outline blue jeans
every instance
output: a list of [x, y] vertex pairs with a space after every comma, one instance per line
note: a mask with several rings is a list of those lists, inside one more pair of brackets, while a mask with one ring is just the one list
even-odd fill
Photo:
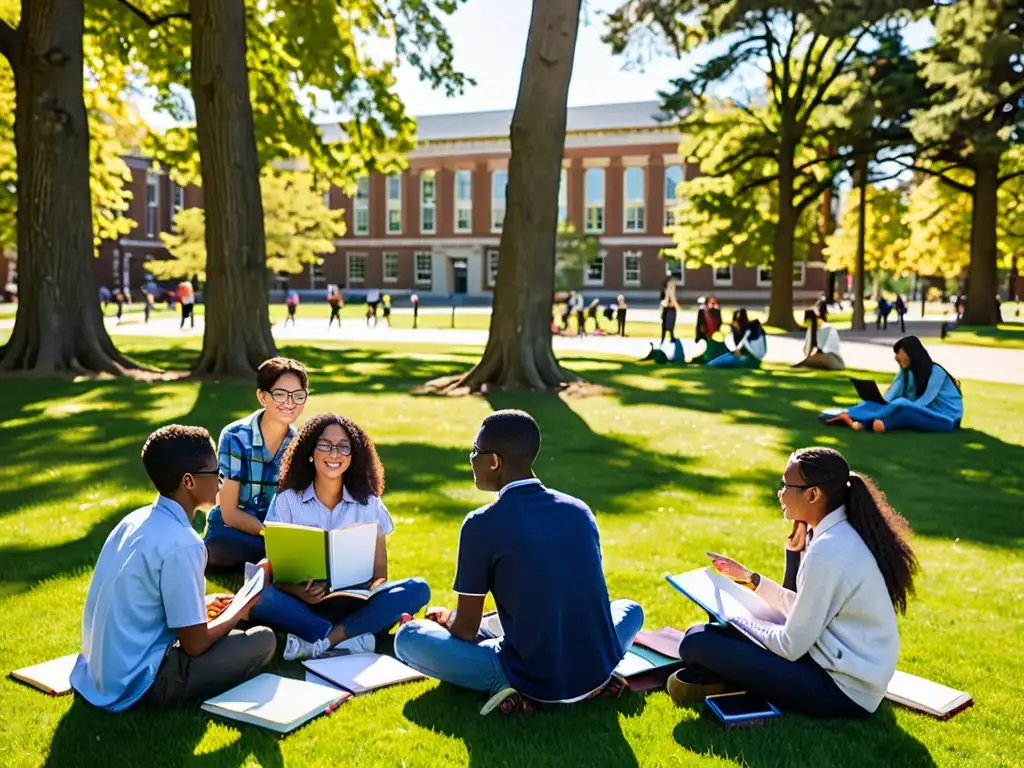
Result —
[[[468, 642], [455, 637], [446, 629], [430, 620], [408, 622], [400, 628], [395, 638], [394, 649], [396, 657], [409, 666], [432, 677], [465, 688], [492, 694], [511, 686], [501, 667], [499, 656], [503, 638], [488, 639], [478, 643]], [[643, 611], [640, 605], [630, 600], [621, 599], [611, 602], [611, 613], [622, 656], [626, 653], [643, 624]]]
[[939, 413], [933, 409], [921, 406], [905, 398], [898, 398], [885, 405], [863, 402], [849, 409], [848, 414], [852, 419], [862, 423], [870, 430], [875, 420], [881, 420], [885, 426], [887, 431], [891, 430], [906, 429], [927, 432], [951, 432], [959, 426], [959, 421]]
[[738, 356], [729, 351], [707, 362], [705, 367], [742, 368], [756, 368], [760, 367], [761, 361], [751, 355], [744, 353]]
[[327, 637], [335, 625], [342, 624], [348, 637], [386, 631], [398, 622], [403, 613], [414, 614], [426, 606], [430, 598], [430, 587], [422, 578], [410, 578], [396, 583], [390, 589], [378, 593], [367, 602], [354, 598], [333, 598], [311, 605], [270, 585], [262, 593], [260, 599], [250, 612], [250, 621], [294, 634], [306, 641], [313, 642]]

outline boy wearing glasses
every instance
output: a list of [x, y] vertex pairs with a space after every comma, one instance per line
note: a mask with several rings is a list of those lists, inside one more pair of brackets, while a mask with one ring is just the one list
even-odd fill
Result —
[[294, 423], [302, 413], [308, 396], [308, 375], [304, 365], [292, 359], [277, 357], [265, 361], [257, 370], [257, 398], [261, 409], [223, 428], [219, 441], [219, 465], [223, 480], [217, 505], [210, 511], [205, 539], [209, 566], [220, 568], [238, 568], [248, 562], [256, 563], [265, 557], [265, 546], [262, 534], [267, 511], [277, 487], [280, 464], [288, 445], [295, 436]]
[[209, 433], [203, 428], [172, 425], [151, 433], [142, 450], [142, 462], [159, 495], [154, 502], [129, 514], [113, 529], [101, 550], [88, 592], [82, 622], [82, 650], [70, 677], [73, 688], [92, 705], [117, 713], [139, 702], [162, 708], [204, 700], [225, 691], [258, 673], [272, 658], [277, 644], [272, 630], [259, 626], [244, 632], [233, 629], [240, 619], [245, 618], [258, 596], [231, 619], [221, 615], [231, 598], [205, 595], [205, 547], [191, 525], [198, 507], [213, 504], [219, 485], [217, 459]]

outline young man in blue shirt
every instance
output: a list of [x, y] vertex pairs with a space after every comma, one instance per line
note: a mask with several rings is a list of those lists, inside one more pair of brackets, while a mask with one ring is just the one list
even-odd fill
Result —
[[201, 701], [221, 693], [257, 674], [272, 658], [277, 644], [272, 630], [259, 626], [244, 632], [233, 629], [239, 620], [246, 617], [257, 596], [233, 619], [220, 615], [231, 598], [205, 595], [206, 547], [191, 526], [197, 507], [213, 504], [219, 485], [218, 461], [209, 433], [204, 428], [172, 425], [151, 433], [142, 450], [142, 462], [159, 495], [154, 502], [127, 515], [109, 535], [101, 551], [88, 592], [82, 623], [82, 650], [70, 677], [73, 688], [93, 705], [112, 712], [122, 711], [141, 701], [160, 708]]
[[[429, 609], [425, 620], [407, 622], [395, 636], [395, 654], [401, 661], [435, 678], [491, 695], [481, 714], [497, 707], [506, 712], [517, 708], [522, 697], [539, 702], [572, 703], [601, 692], [612, 679], [612, 673], [643, 624], [642, 607], [629, 599], [610, 602], [604, 577], [598, 529], [592, 512], [581, 500], [543, 487], [532, 468], [540, 449], [540, 430], [531, 416], [521, 411], [499, 411], [485, 419], [469, 456], [477, 489], [499, 493], [496, 502], [468, 514], [461, 527], [454, 590], [459, 596], [457, 610]], [[477, 642], [486, 593], [493, 593], [504, 636]]]

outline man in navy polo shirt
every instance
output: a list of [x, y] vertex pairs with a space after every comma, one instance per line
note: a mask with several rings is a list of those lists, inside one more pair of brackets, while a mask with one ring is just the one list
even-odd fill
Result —
[[[469, 456], [477, 489], [498, 492], [498, 500], [466, 516], [460, 534], [454, 590], [459, 595], [457, 611], [429, 608], [426, 620], [412, 621], [400, 628], [395, 640], [395, 655], [408, 665], [438, 679], [491, 695], [481, 714], [500, 706], [503, 711], [514, 708], [521, 696], [538, 702], [572, 703], [602, 691], [643, 623], [642, 607], [629, 599], [610, 602], [604, 577], [598, 529], [592, 512], [583, 501], [544, 487], [532, 470], [540, 448], [540, 431], [532, 416], [521, 411], [505, 410], [485, 418]], [[488, 592], [493, 593], [504, 636], [478, 641], [484, 601]]]

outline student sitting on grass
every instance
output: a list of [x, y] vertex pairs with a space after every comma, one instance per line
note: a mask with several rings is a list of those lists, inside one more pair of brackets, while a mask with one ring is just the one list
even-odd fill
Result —
[[213, 504], [218, 490], [218, 461], [209, 433], [204, 428], [173, 425], [152, 432], [142, 450], [142, 462], [159, 495], [154, 502], [129, 514], [110, 533], [100, 553], [89, 588], [82, 621], [82, 650], [70, 677], [73, 688], [92, 705], [117, 713], [139, 702], [163, 708], [202, 701], [227, 690], [257, 674], [271, 660], [277, 644], [272, 630], [258, 626], [243, 632], [233, 628], [259, 597], [253, 599], [242, 613], [229, 620], [216, 617], [230, 603], [230, 597], [205, 595], [205, 546], [191, 526], [197, 507]]
[[829, 424], [844, 424], [856, 430], [868, 428], [878, 433], [902, 429], [907, 429], [925, 432], [950, 432], [959, 427], [963, 416], [963, 398], [959, 382], [940, 365], [933, 362], [927, 351], [917, 337], [907, 336], [894, 344], [895, 358], [901, 370], [884, 396], [887, 404], [864, 402], [836, 415], [823, 414], [821, 418]]
[[669, 690], [676, 702], [691, 700], [722, 682], [768, 700], [784, 710], [819, 717], [859, 717], [876, 711], [896, 668], [900, 648], [896, 612], [905, 613], [918, 564], [906, 538], [907, 522], [891, 508], [870, 479], [851, 470], [842, 455], [829, 448], [806, 448], [793, 453], [786, 467], [778, 495], [786, 520], [807, 524], [806, 548], [793, 591], [725, 557], [714, 561], [715, 568], [730, 578], [753, 587], [755, 593], [787, 617], [783, 626], [748, 619], [736, 623], [768, 648], [759, 648], [735, 629], [701, 624], [688, 630], [679, 648], [687, 667], [669, 679]]
[[279, 357], [266, 360], [257, 371], [257, 398], [261, 409], [225, 427], [219, 438], [219, 463], [224, 482], [218, 498], [219, 504], [210, 511], [205, 539], [210, 566], [222, 568], [241, 567], [247, 562], [256, 563], [265, 556], [265, 544], [261, 534], [269, 505], [278, 485], [278, 470], [286, 449], [295, 434], [294, 423], [302, 413], [308, 396], [308, 375], [304, 365], [294, 360]]
[[[365, 588], [374, 588], [388, 581], [386, 537], [394, 531], [394, 524], [380, 497], [384, 487], [384, 471], [371, 438], [351, 420], [335, 414], [325, 413], [313, 415], [289, 447], [282, 464], [278, 491], [266, 520], [331, 530], [361, 523], [377, 523], [378, 529], [373, 579]], [[316, 581], [299, 584], [274, 583], [264, 591], [260, 604], [253, 610], [253, 619], [289, 633], [285, 643], [284, 660], [316, 658], [332, 648], [354, 651], [374, 651], [374, 633], [384, 633], [398, 622], [403, 613], [414, 614], [429, 602], [430, 590], [424, 579], [412, 578], [392, 583], [390, 587], [375, 594], [369, 601], [344, 597], [326, 598], [328, 584]]]
[[726, 337], [726, 344], [730, 351], [711, 360], [707, 363], [707, 367], [722, 367], [759, 368], [766, 353], [767, 349], [767, 338], [759, 320], [750, 321], [745, 309], [738, 309], [733, 316], [731, 334]]
[[[461, 526], [454, 590], [459, 595], [457, 611], [429, 608], [426, 620], [405, 623], [395, 637], [395, 654], [401, 661], [435, 678], [490, 695], [482, 715], [498, 707], [503, 713], [530, 706], [519, 697], [534, 701], [570, 704], [597, 694], [619, 695], [622, 683], [611, 675], [643, 624], [643, 610], [629, 599], [610, 602], [603, 572], [599, 535], [594, 515], [583, 501], [544, 487], [533, 473], [533, 464], [541, 447], [540, 431], [532, 416], [520, 411], [498, 411], [484, 419], [469, 459], [477, 489], [498, 493], [498, 500], [469, 514]], [[504, 636], [477, 642], [486, 594], [493, 594]]]
[[845, 370], [845, 364], [841, 356], [841, 346], [838, 333], [833, 326], [821, 319], [816, 310], [810, 309], [805, 312], [804, 319], [808, 326], [804, 347], [804, 359], [793, 367], [803, 367], [821, 370]]

